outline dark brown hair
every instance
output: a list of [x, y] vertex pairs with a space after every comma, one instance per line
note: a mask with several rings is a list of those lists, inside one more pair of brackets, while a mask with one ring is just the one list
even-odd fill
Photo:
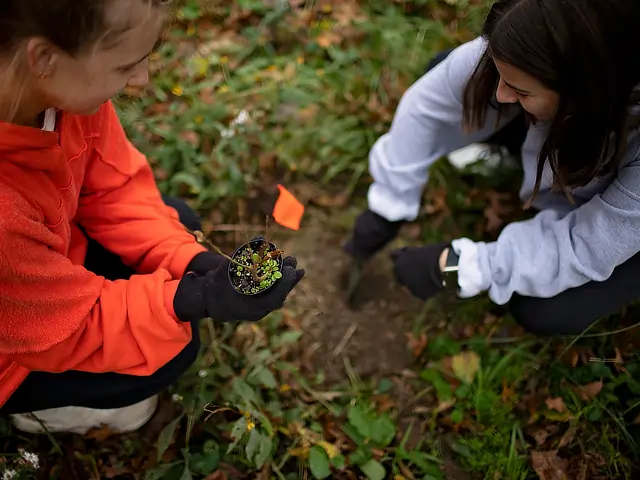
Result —
[[[69, 54], [73, 55], [93, 46], [96, 42], [125, 31], [129, 25], [108, 25], [106, 10], [109, 4], [119, 0], [3, 0], [0, 3], [0, 47], [5, 55], [15, 50], [23, 40], [33, 37], [43, 37]], [[153, 6], [169, 6], [177, 2], [170, 0], [137, 0]]]
[[492, 59], [509, 64], [535, 78], [543, 85], [559, 94], [559, 105], [540, 153], [533, 197], [538, 193], [545, 164], [548, 160], [554, 175], [554, 186], [563, 190], [570, 196], [569, 189], [586, 185], [596, 177], [615, 171], [626, 150], [626, 140], [631, 118], [630, 107], [638, 102], [637, 87], [640, 82], [640, 63], [637, 58], [640, 41], [640, 0], [497, 0], [486, 19], [482, 34], [489, 44], [466, 88], [464, 94], [464, 123], [467, 128], [476, 129], [485, 124], [488, 108], [496, 108], [500, 112], [512, 106], [496, 104], [495, 95], [500, 76]]

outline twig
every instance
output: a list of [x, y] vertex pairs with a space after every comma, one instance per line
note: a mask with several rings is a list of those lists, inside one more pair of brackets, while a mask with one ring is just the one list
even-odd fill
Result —
[[209, 240], [205, 236], [201, 230], [193, 231], [185, 226], [185, 230], [195, 237], [197, 242], [208, 247], [231, 262], [243, 268], [248, 267], [240, 263], [235, 260], [226, 254], [218, 247]]
[[340, 342], [337, 346], [332, 353], [332, 359], [339, 355], [345, 347], [357, 329], [357, 323], [353, 323], [350, 328], [349, 328]]
[[[227, 232], [237, 232], [258, 231], [262, 231], [263, 228], [259, 226], [249, 225], [220, 224], [211, 228], [212, 231]], [[247, 243], [249, 240], [247, 237]]]

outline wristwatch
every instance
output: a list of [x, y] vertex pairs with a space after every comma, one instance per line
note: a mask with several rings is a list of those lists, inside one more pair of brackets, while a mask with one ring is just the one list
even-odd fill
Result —
[[449, 247], [448, 254], [446, 259], [445, 266], [443, 272], [443, 286], [448, 290], [454, 290], [457, 292], [459, 289], [458, 280], [459, 258], [453, 247]]

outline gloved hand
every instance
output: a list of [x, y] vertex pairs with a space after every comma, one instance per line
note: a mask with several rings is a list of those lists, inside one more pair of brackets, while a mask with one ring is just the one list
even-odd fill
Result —
[[401, 221], [391, 222], [368, 209], [357, 217], [352, 238], [344, 245], [344, 250], [357, 260], [366, 260], [383, 248], [392, 240], [396, 237], [400, 228], [406, 221]]
[[288, 295], [305, 274], [304, 270], [296, 270], [297, 260], [293, 257], [288, 257], [284, 259], [281, 271], [282, 277], [268, 290], [261, 294], [254, 296], [245, 296], [235, 291], [228, 278], [229, 260], [224, 258], [217, 268], [200, 277], [192, 273], [188, 273], [180, 282], [174, 298], [174, 310], [178, 318], [185, 323], [209, 317], [218, 322], [257, 321], [265, 317], [270, 313], [283, 307], [285, 301]]
[[451, 244], [445, 243], [420, 247], [406, 247], [392, 252], [391, 255], [394, 267], [394, 274], [398, 283], [408, 288], [414, 296], [426, 301], [444, 289], [442, 271], [440, 265], [440, 258], [445, 249], [449, 248]]
[[210, 271], [217, 269], [226, 259], [220, 255], [207, 251], [197, 254], [188, 265], [185, 271], [185, 275], [191, 272], [195, 273], [198, 276], [204, 276]]

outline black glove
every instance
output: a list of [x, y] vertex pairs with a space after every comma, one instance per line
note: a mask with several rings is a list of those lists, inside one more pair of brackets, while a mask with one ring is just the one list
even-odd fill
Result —
[[372, 211], [368, 209], [357, 217], [352, 238], [344, 245], [345, 251], [358, 260], [366, 260], [383, 248], [392, 240], [395, 238], [399, 230], [406, 221], [400, 221], [390, 222]]
[[297, 260], [293, 257], [288, 257], [284, 259], [281, 271], [282, 277], [268, 290], [261, 294], [254, 296], [245, 296], [235, 291], [229, 280], [228, 274], [229, 260], [224, 258], [218, 267], [202, 277], [189, 273], [180, 282], [174, 300], [174, 310], [178, 318], [185, 323], [209, 317], [218, 322], [257, 321], [265, 317], [270, 313], [283, 307], [285, 300], [290, 292], [305, 274], [304, 270], [296, 270]]
[[443, 282], [442, 272], [439, 265], [440, 257], [445, 249], [451, 246], [447, 243], [432, 245], [421, 247], [406, 247], [391, 253], [391, 257], [394, 265], [394, 274], [398, 283], [408, 288], [414, 296], [426, 301], [444, 289]]
[[197, 254], [188, 265], [185, 271], [185, 275], [191, 272], [195, 273], [198, 276], [202, 276], [208, 273], [208, 272], [216, 269], [224, 262], [225, 258], [212, 252], [207, 251]]

